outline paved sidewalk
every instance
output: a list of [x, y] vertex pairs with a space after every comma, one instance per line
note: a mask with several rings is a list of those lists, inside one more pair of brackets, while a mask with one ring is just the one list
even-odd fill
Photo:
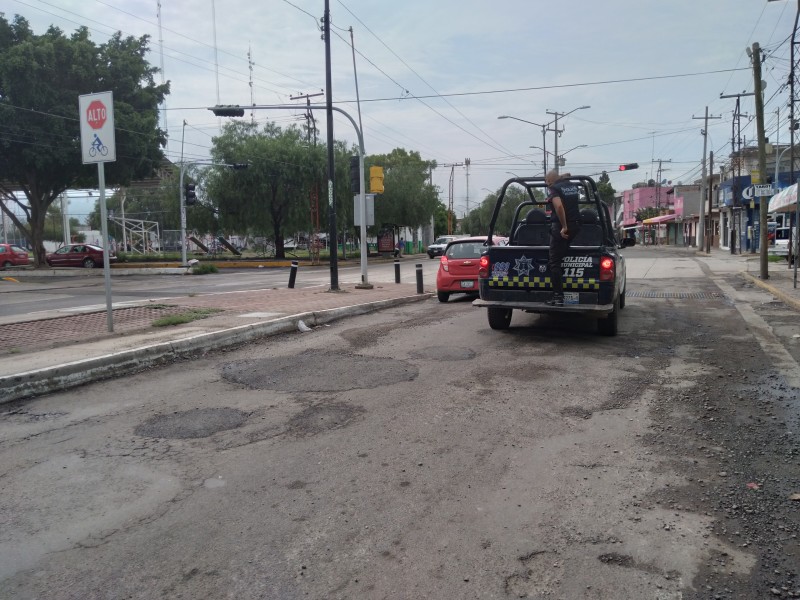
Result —
[[[316, 327], [340, 318], [430, 299], [433, 289], [418, 295], [416, 284], [376, 283], [372, 289], [359, 289], [353, 284], [340, 284], [340, 292], [330, 292], [327, 287], [258, 290], [171, 298], [163, 303], [145, 302], [112, 310], [114, 332], [109, 334], [106, 310], [30, 320], [5, 318], [0, 326], [0, 403], [61, 390], [101, 378], [113, 377], [171, 360], [179, 356], [241, 344], [261, 337]], [[193, 310], [211, 312], [210, 316], [177, 326], [155, 327], [151, 324], [158, 318], [184, 314]]]
[[[7, 317], [0, 320], [0, 403], [56, 391], [98, 379], [116, 376], [171, 360], [178, 356], [236, 345], [261, 337], [298, 330], [305, 326], [312, 328], [343, 317], [428, 299], [434, 291], [433, 284], [427, 283], [424, 294], [417, 294], [415, 284], [376, 283], [371, 290], [357, 289], [354, 284], [341, 284], [341, 292], [331, 292], [325, 287], [288, 289], [284, 288], [179, 297], [160, 303], [144, 302], [113, 309], [114, 333], [108, 332], [106, 311], [53, 315], [31, 321], [29, 317]], [[715, 249], [708, 254], [687, 248], [666, 246], [657, 250], [667, 256], [691, 256], [703, 262], [715, 273], [738, 273], [800, 312], [800, 289], [794, 287], [794, 272], [785, 262], [769, 263], [769, 279], [761, 281], [759, 255], [731, 253]], [[194, 310], [216, 311], [207, 317], [177, 326], [155, 327], [151, 324], [158, 318], [182, 314]]]

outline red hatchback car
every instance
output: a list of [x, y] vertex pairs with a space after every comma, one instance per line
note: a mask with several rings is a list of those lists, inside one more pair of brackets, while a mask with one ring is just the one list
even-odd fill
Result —
[[[439, 302], [447, 302], [452, 293], [464, 293], [476, 295], [479, 293], [478, 280], [479, 263], [481, 255], [486, 249], [486, 236], [477, 236], [453, 240], [447, 245], [441, 258], [436, 283], [437, 295]], [[492, 239], [495, 245], [506, 245], [509, 238], [496, 236]]]
[[[48, 254], [46, 258], [47, 265], [55, 267], [62, 266], [81, 267], [90, 268], [103, 266], [103, 248], [90, 244], [70, 244], [59, 248], [56, 252]], [[113, 264], [118, 258], [113, 254], [109, 256], [109, 262]]]
[[15, 245], [6, 243], [2, 243], [0, 246], [0, 265], [4, 269], [13, 266], [25, 266], [29, 264], [29, 256], [27, 251]]

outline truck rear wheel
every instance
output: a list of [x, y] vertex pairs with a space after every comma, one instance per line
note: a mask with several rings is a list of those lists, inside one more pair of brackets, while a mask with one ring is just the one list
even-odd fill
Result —
[[488, 307], [488, 321], [491, 328], [495, 330], [507, 330], [510, 324], [512, 316], [512, 309], [508, 309], [495, 307]]
[[608, 336], [616, 336], [618, 332], [618, 316], [620, 308], [620, 299], [618, 298], [614, 301], [612, 313], [611, 311], [605, 319], [598, 319], [597, 323], [598, 331], [600, 334]]

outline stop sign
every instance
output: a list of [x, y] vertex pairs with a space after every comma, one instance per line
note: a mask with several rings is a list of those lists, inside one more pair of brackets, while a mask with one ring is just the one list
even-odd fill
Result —
[[103, 127], [107, 118], [107, 110], [105, 105], [99, 100], [94, 100], [88, 105], [86, 112], [86, 119], [91, 128], [97, 130]]

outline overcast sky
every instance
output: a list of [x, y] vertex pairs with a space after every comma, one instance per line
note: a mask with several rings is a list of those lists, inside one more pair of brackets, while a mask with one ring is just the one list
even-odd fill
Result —
[[[451, 166], [470, 159], [468, 192], [465, 166], [454, 167], [454, 205], [459, 216], [473, 206], [512, 175], [541, 175], [543, 139], [541, 127], [497, 116], [507, 115], [540, 124], [553, 122], [556, 113], [572, 113], [559, 119], [558, 154], [566, 154], [566, 171], [591, 175], [607, 169], [618, 192], [650, 177], [688, 183], [698, 179], [703, 148], [702, 121], [706, 105], [715, 119], [709, 122], [709, 150], [714, 151], [716, 164], [730, 153], [734, 99], [720, 99], [720, 95], [753, 92], [753, 74], [745, 49], [757, 41], [763, 49], [767, 134], [771, 141], [789, 142], [787, 74], [796, 4], [788, 0], [672, 0], [668, 2], [563, 0], [423, 1], [330, 0], [332, 23], [332, 91], [335, 103], [358, 120], [349, 27], [353, 28], [366, 153], [386, 153], [399, 146], [440, 163], [433, 176], [447, 205]], [[325, 0], [161, 0], [161, 34], [156, 0], [4, 0], [5, 16], [24, 15], [38, 35], [53, 23], [68, 33], [85, 24], [98, 44], [115, 32], [152, 36], [149, 59], [172, 85], [165, 118], [169, 133], [168, 156], [172, 161], [205, 159], [221, 122], [204, 108], [218, 103], [247, 105], [256, 104], [294, 103], [290, 96], [318, 93], [325, 88], [325, 51], [319, 28]], [[257, 121], [273, 120], [282, 126], [303, 121], [303, 108], [293, 111], [256, 111]], [[748, 142], [756, 138], [753, 96], [742, 98], [742, 134]], [[343, 116], [335, 115], [335, 138], [356, 143], [354, 128]], [[619, 163], [639, 162], [639, 171], [617, 173]], [[316, 113], [321, 139], [325, 139], [325, 112]], [[554, 152], [554, 132], [546, 133], [547, 151]]]

